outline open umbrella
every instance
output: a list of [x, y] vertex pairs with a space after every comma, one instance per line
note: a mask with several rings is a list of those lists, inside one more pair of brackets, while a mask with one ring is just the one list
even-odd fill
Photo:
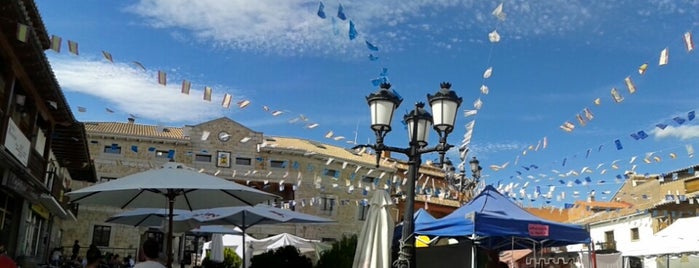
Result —
[[194, 218], [204, 224], [209, 224], [232, 225], [239, 227], [243, 232], [243, 255], [244, 267], [247, 267], [246, 258], [245, 232], [247, 228], [255, 225], [262, 224], [302, 223], [331, 223], [335, 221], [328, 219], [311, 215], [260, 204], [255, 206], [222, 207], [222, 208], [207, 209], [194, 211]]
[[[137, 227], [151, 227], [167, 229], [169, 210], [167, 209], [151, 208], [140, 208], [131, 210], [115, 214], [108, 218], [105, 222], [132, 226]], [[186, 232], [192, 229], [199, 227], [200, 223], [194, 219], [193, 219], [191, 211], [175, 209], [177, 210], [173, 210], [173, 232]]]
[[389, 210], [392, 205], [391, 199], [388, 193], [382, 190], [377, 190], [371, 199], [368, 214], [358, 238], [357, 246], [352, 267], [359, 268], [390, 268], [391, 249], [393, 229], [393, 221]]
[[116, 180], [98, 184], [68, 193], [73, 203], [129, 208], [160, 207], [169, 209], [169, 215], [167, 244], [168, 268], [172, 263], [172, 246], [173, 220], [174, 209], [183, 209], [192, 210], [227, 206], [252, 205], [280, 197], [213, 176], [201, 173], [180, 163], [170, 162], [165, 164], [162, 168], [150, 170], [126, 176]]

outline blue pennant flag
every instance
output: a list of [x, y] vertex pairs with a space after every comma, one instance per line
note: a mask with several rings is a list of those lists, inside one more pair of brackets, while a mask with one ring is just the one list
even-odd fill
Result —
[[615, 145], [617, 150], [622, 150], [623, 148], [621, 141], [618, 139], [614, 141]]
[[373, 86], [378, 86], [382, 83], [386, 83], [387, 81], [388, 80], [384, 77], [381, 77], [373, 79], [372, 78], [371, 82]]
[[523, 174], [519, 171], [516, 171], [517, 174], [521, 176]]
[[649, 137], [645, 131], [641, 130], [642, 131], [638, 131], [638, 134], [637, 132], [639, 138], [641, 139], [645, 139]]
[[667, 124], [659, 123], [660, 124], [656, 124], [656, 127], [662, 130], [663, 130], [668, 126]]
[[298, 170], [299, 168], [299, 163], [298, 161], [294, 161], [294, 164], [293, 162], [292, 166], [294, 170]]
[[174, 159], [175, 155], [175, 150], [169, 150], [168, 153], [167, 157], [170, 159]]
[[367, 40], [365, 40], [366, 45], [369, 50], [375, 51], [379, 51], [379, 48], [376, 46], [375, 46], [372, 44]]
[[598, 181], [598, 184], [604, 184], [607, 182], [605, 180], [602, 180]]
[[585, 157], [587, 159], [589, 156], [591, 152], [591, 149], [587, 149]]
[[[402, 96], [394, 89], [392, 89], [392, 93], [401, 101], [403, 100]], [[386, 80], [387, 82], [387, 79]]]
[[602, 150], [603, 146], [603, 144], [598, 147], [598, 152], [600, 152]]
[[687, 116], [689, 121], [692, 121], [695, 117], [695, 111], [690, 111]]
[[368, 54], [370, 55], [368, 56], [370, 61], [375, 61], [379, 59], [379, 57], [372, 54]]
[[383, 67], [381, 73], [378, 75], [383, 77], [387, 76], [388, 68]]
[[559, 183], [562, 184], [566, 184], [564, 180], [559, 180]]
[[350, 19], [349, 24], [349, 28], [348, 35], [350, 40], [354, 40], [357, 37], [358, 33], [355, 28], [355, 26], [354, 24]]
[[156, 149], [155, 147], [149, 147], [148, 150], [149, 152], [153, 152], [157, 150]]
[[617, 174], [616, 177], [618, 179], [623, 179], [622, 175], [621, 174]]
[[641, 138], [637, 135], [639, 134], [633, 133], [629, 135], [635, 140], [639, 140]]
[[562, 162], [562, 166], [565, 166], [566, 164], [567, 158], [564, 158]]
[[532, 164], [531, 163], [530, 168], [537, 169], [540, 167], [536, 166], [538, 165]]
[[344, 8], [343, 8], [342, 4], [339, 4], [338, 8], [337, 17], [342, 20], [343, 20], [343, 21], [347, 19], [347, 18], [344, 12]]
[[526, 166], [522, 166], [522, 168], [528, 171], [530, 170], [530, 168]]
[[578, 179], [577, 178], [574, 182], [576, 183], [574, 184], [580, 184], [583, 182]]
[[693, 175], [695, 172], [695, 171], [694, 167], [690, 167], [688, 170], [688, 173]]
[[325, 19], [326, 17], [326, 15], [324, 11], [324, 5], [321, 1], [319, 4], [319, 8], [318, 9], [317, 14], [320, 18]]
[[677, 124], [682, 125], [686, 120], [680, 117], [676, 117], [672, 119], [677, 123]]
[[136, 145], [132, 145], [131, 148], [132, 151], [134, 152], [138, 152], [138, 146]]
[[589, 183], [590, 182], [593, 180], [588, 176], [589, 177], [585, 177], [585, 181]]

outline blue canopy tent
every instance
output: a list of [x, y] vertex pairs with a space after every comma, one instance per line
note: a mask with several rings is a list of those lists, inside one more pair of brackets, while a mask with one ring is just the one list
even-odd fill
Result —
[[[427, 224], [432, 222], [436, 220], [433, 216], [428, 213], [425, 209], [421, 208], [415, 212], [414, 217], [414, 222], [415, 226]], [[394, 229], [394, 233], [393, 237], [394, 243], [398, 243], [398, 241], [401, 237], [402, 236], [402, 232], [403, 222], [400, 222]]]
[[515, 244], [515, 240], [535, 242], [542, 246], [549, 247], [563, 246], [573, 244], [590, 243], [590, 233], [580, 225], [565, 224], [546, 220], [535, 216], [522, 208], [500, 193], [493, 187], [489, 185], [477, 196], [470, 202], [443, 218], [424, 223], [416, 223], [415, 233], [419, 235], [440, 236], [452, 237], [467, 236], [482, 247], [489, 249], [501, 250], [515, 248], [527, 248], [529, 243], [519, 243]]

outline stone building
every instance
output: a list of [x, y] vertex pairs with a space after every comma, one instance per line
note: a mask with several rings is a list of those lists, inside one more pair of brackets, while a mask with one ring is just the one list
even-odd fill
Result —
[[73, 180], [94, 180], [94, 166], [90, 160], [82, 124], [76, 121], [58, 84], [44, 52], [50, 45], [50, 40], [34, 2], [30, 0], [0, 1], [0, 181], [0, 244], [4, 245], [8, 252], [22, 267], [32, 267], [38, 263], [45, 263], [52, 248], [60, 246], [62, 232], [59, 227], [61, 222], [74, 222], [73, 213], [67, 209], [67, 199], [62, 195], [69, 190]]
[[[258, 238], [285, 232], [312, 239], [330, 241], [359, 232], [369, 209], [368, 202], [375, 190], [382, 188], [394, 194], [405, 176], [401, 170], [408, 166], [385, 155], [380, 158], [380, 166], [376, 166], [376, 156], [361, 150], [353, 150], [309, 140], [294, 138], [270, 136], [249, 129], [226, 117], [195, 125], [180, 127], [169, 127], [137, 124], [133, 118], [126, 122], [94, 122], [85, 124], [91, 156], [94, 160], [99, 183], [158, 167], [171, 158], [206, 173], [279, 195], [283, 200], [273, 205], [280, 206], [306, 213], [334, 219], [337, 223], [322, 225], [281, 225], [252, 227], [247, 231]], [[64, 244], [74, 240], [86, 241], [86, 245], [92, 243], [122, 255], [135, 251], [142, 235], [132, 227], [105, 223], [106, 218], [120, 211], [112, 208], [80, 205], [79, 222], [64, 225]], [[428, 198], [424, 194], [417, 198], [436, 208], [444, 206], [455, 208], [448, 198], [441, 198], [433, 191], [434, 198]], [[421, 169], [441, 187], [440, 181], [443, 175], [438, 169], [426, 166]], [[163, 236], [157, 231], [148, 231], [147, 236]], [[394, 220], [400, 221], [396, 206]], [[86, 182], [73, 188], [86, 187]]]

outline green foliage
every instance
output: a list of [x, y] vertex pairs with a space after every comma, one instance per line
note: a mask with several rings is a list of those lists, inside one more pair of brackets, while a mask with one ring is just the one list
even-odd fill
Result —
[[274, 250], [270, 250], [262, 254], [252, 257], [250, 268], [284, 267], [305, 268], [313, 268], [312, 261], [308, 258], [301, 255], [298, 249], [293, 246], [286, 246]]
[[220, 263], [214, 262], [209, 259], [211, 253], [207, 253], [207, 255], [202, 261], [202, 267], [207, 268], [237, 268], [241, 267], [242, 263], [242, 259], [238, 256], [234, 250], [230, 248], [224, 248], [224, 262]]
[[354, 260], [354, 257], [357, 245], [357, 237], [358, 236], [354, 235], [349, 237], [345, 236], [341, 240], [334, 243], [331, 250], [323, 252], [315, 268], [351, 268]]

